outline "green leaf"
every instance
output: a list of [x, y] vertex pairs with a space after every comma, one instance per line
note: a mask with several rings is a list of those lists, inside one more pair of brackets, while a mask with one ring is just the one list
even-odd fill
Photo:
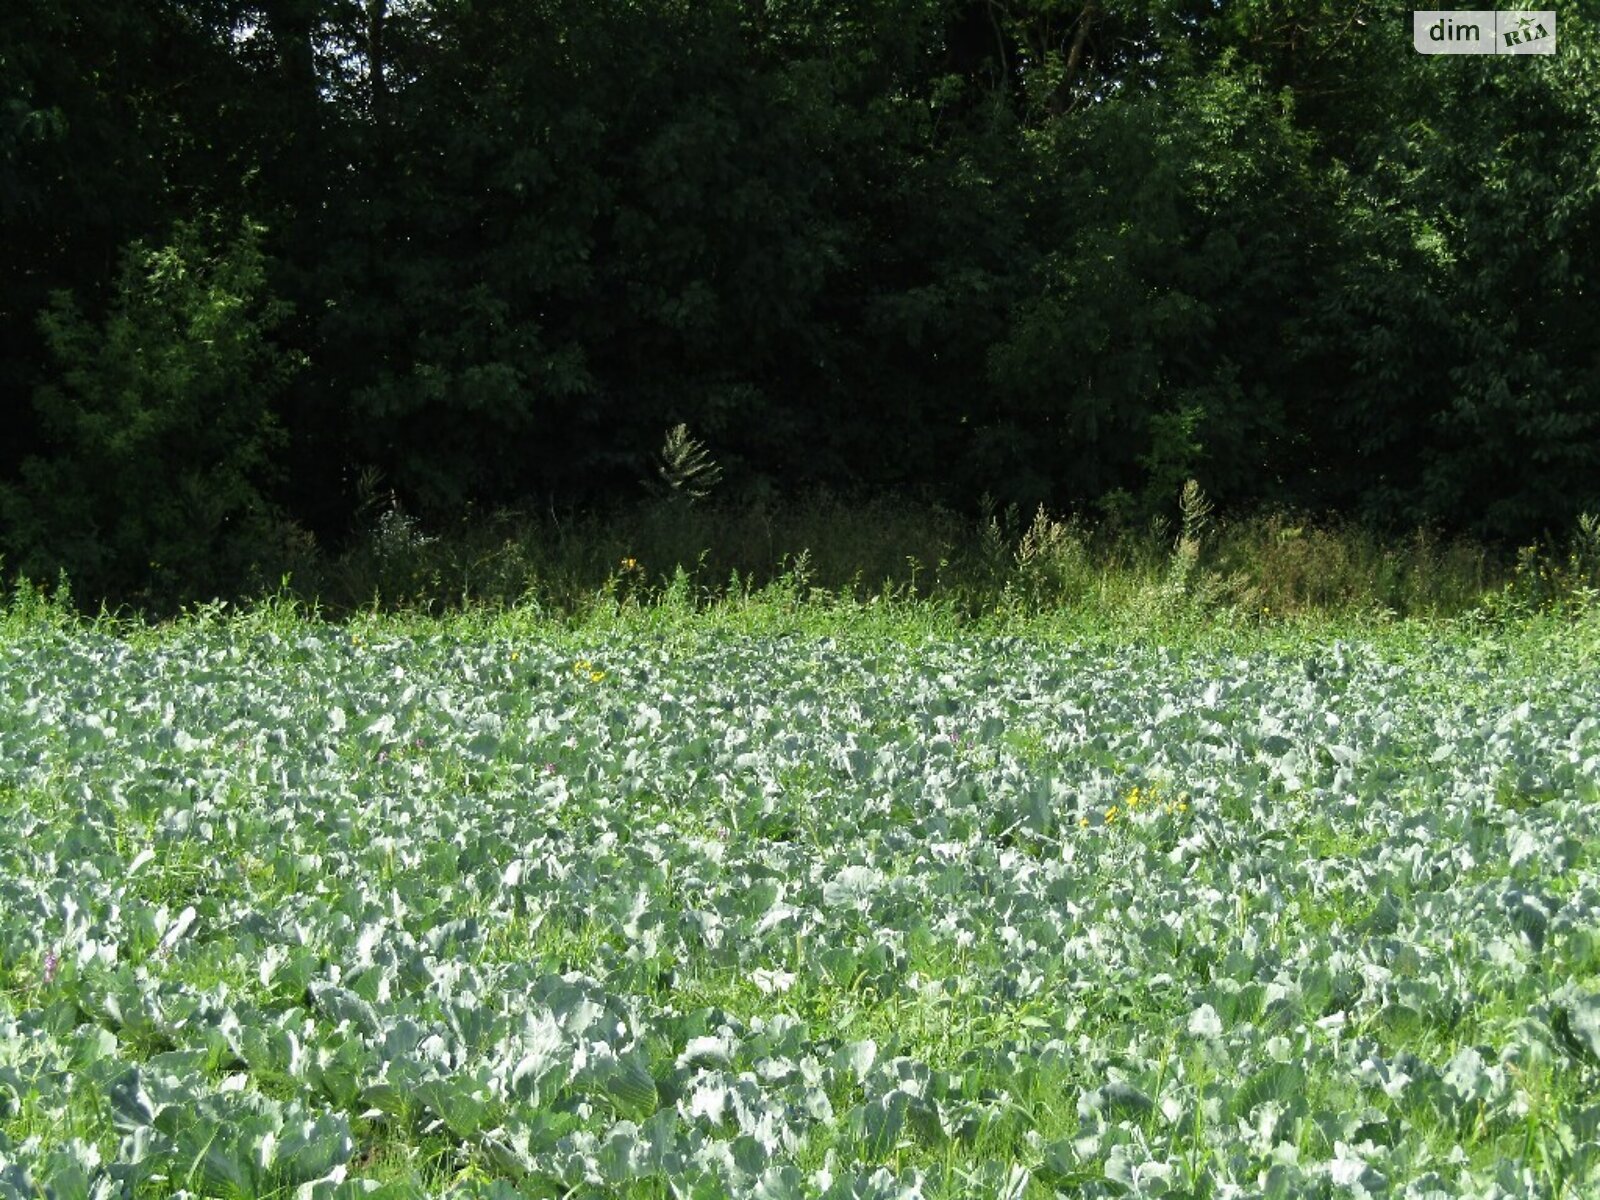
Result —
[[1123, 1081], [1112, 1081], [1089, 1093], [1085, 1093], [1080, 1099], [1078, 1109], [1081, 1118], [1087, 1119], [1095, 1115], [1109, 1121], [1136, 1120], [1142, 1119], [1152, 1111], [1154, 1104], [1150, 1097], [1132, 1085]]
[[1600, 995], [1580, 995], [1573, 997], [1556, 1009], [1553, 1023], [1564, 1041], [1576, 1054], [1593, 1062], [1600, 1062]]
[[651, 1073], [647, 1056], [640, 1049], [633, 1049], [619, 1056], [616, 1069], [606, 1083], [605, 1090], [623, 1116], [643, 1120], [655, 1112], [659, 1102], [656, 1085]]
[[1233, 1112], [1242, 1117], [1247, 1116], [1261, 1103], [1272, 1102], [1283, 1104], [1303, 1093], [1306, 1083], [1305, 1070], [1296, 1062], [1276, 1062], [1267, 1065], [1248, 1078], [1235, 1094], [1232, 1103]]

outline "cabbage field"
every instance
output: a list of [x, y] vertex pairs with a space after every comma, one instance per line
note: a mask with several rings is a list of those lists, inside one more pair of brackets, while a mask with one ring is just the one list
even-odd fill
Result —
[[1600, 668], [1579, 637], [1478, 632], [1182, 647], [964, 635], [929, 641], [623, 628], [608, 632], [194, 621], [137, 636], [89, 626], [15, 629], [0, 641], [0, 1197], [574, 1197], [1595, 1197], [1600, 1191]]

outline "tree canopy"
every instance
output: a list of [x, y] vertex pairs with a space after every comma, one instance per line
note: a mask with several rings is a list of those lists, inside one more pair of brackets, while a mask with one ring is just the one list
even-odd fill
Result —
[[1377, 0], [863, 0], [126, 0], [12, 0], [0, 14], [0, 366], [10, 436], [0, 440], [0, 549], [10, 566], [114, 590], [165, 568], [210, 581], [290, 529], [335, 539], [350, 526], [362, 478], [380, 477], [426, 520], [514, 505], [599, 504], [636, 495], [666, 432], [684, 426], [716, 458], [729, 494], [780, 494], [818, 486], [1137, 514], [1165, 505], [1192, 476], [1226, 509], [1284, 505], [1510, 541], [1568, 525], [1600, 493], [1600, 27], [1567, 0], [1554, 56], [1422, 56], [1412, 48], [1411, 10]]

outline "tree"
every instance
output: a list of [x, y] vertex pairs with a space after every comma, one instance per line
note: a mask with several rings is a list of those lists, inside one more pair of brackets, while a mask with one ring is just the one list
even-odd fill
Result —
[[104, 320], [88, 319], [70, 293], [58, 293], [40, 322], [57, 369], [56, 379], [38, 388], [33, 403], [47, 446], [23, 462], [19, 481], [0, 490], [9, 562], [38, 577], [64, 567], [86, 595], [157, 595], [162, 580], [174, 580], [185, 595], [232, 585], [272, 535], [276, 515], [266, 496], [282, 434], [273, 413], [273, 401], [295, 364], [269, 338], [287, 308], [266, 293], [259, 227], [247, 223], [226, 243], [197, 222], [181, 222], [160, 248], [135, 241], [124, 253], [114, 299]]

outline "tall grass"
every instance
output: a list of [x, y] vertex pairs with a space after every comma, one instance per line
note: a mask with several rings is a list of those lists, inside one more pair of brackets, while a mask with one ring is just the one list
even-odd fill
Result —
[[1600, 583], [1600, 528], [1588, 521], [1566, 542], [1526, 548], [1516, 557], [1424, 529], [1395, 540], [1352, 523], [1275, 514], [1216, 520], [1198, 487], [1192, 487], [1168, 520], [1137, 528], [990, 507], [974, 519], [940, 507], [879, 498], [858, 500], [822, 493], [790, 505], [693, 503], [679, 494], [601, 515], [534, 517], [504, 513], [449, 529], [426, 529], [392, 509], [339, 554], [307, 558], [290, 578], [294, 592], [336, 614], [362, 608], [410, 607], [435, 612], [476, 604], [533, 606], [555, 616], [581, 619], [590, 608], [667, 603], [702, 607], [764, 596], [798, 601], [931, 602], [965, 619], [1069, 609], [1091, 614], [1238, 621], [1317, 616], [1446, 617], [1518, 606], [1546, 608], [1579, 602]]
[[[1395, 540], [1349, 522], [1276, 514], [1217, 520], [1197, 485], [1189, 485], [1169, 518], [1138, 528], [1047, 513], [987, 508], [974, 518], [935, 505], [819, 494], [789, 504], [699, 502], [679, 492], [604, 514], [497, 514], [430, 529], [391, 503], [332, 553], [303, 538], [232, 601], [291, 606], [333, 618], [398, 610], [434, 615], [479, 608], [515, 609], [572, 624], [626, 610], [700, 611], [741, 605], [775, 613], [802, 607], [876, 608], [881, 613], [912, 604], [942, 625], [1068, 614], [1098, 626], [1246, 625], [1287, 620], [1490, 617], [1591, 607], [1600, 586], [1600, 523], [1587, 517], [1569, 538], [1507, 554], [1423, 529]], [[72, 607], [65, 580], [52, 593], [18, 580], [9, 590], [12, 618]], [[193, 601], [144, 606], [156, 616], [194, 610]]]

